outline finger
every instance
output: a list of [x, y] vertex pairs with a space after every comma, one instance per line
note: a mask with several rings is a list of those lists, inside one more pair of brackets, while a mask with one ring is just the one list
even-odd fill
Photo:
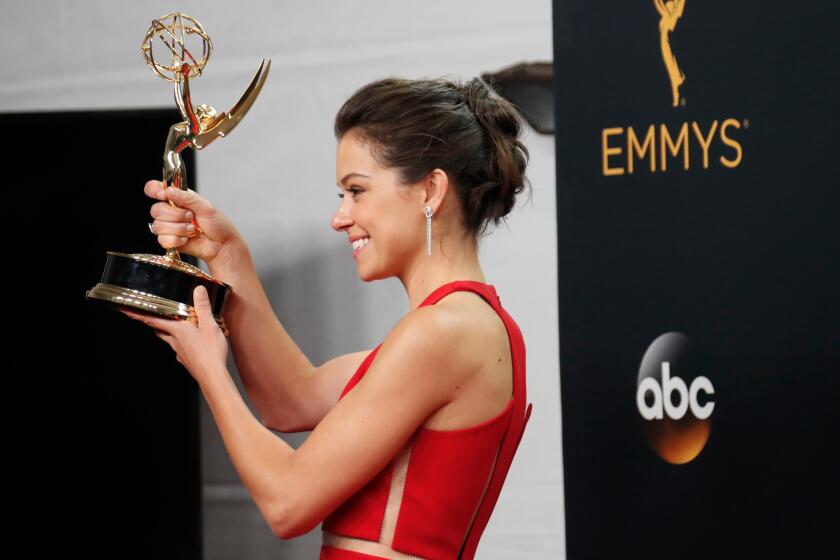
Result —
[[165, 202], [160, 202], [152, 205], [150, 209], [150, 214], [152, 217], [162, 221], [171, 222], [188, 222], [192, 220], [194, 213], [188, 209], [172, 207], [171, 205]]
[[151, 327], [157, 331], [162, 331], [169, 334], [177, 321], [143, 313], [139, 313], [123, 309], [120, 309], [120, 311], [133, 318]]
[[195, 308], [199, 326], [206, 325], [215, 324], [215, 319], [213, 316], [208, 294], [206, 288], [200, 284], [194, 290], [194, 298], [193, 307]]
[[155, 331], [155, 335], [162, 340], [167, 343], [168, 346], [174, 351], [179, 362], [180, 362], [180, 356], [177, 355], [177, 351], [174, 344], [174, 337], [168, 334], [161, 331]]
[[173, 187], [167, 187], [166, 192], [167, 198], [177, 206], [181, 208], [186, 208], [192, 210], [196, 215], [205, 217], [210, 216], [214, 209], [213, 205], [208, 200], [192, 190], [183, 190]]
[[187, 236], [169, 235], [158, 235], [158, 242], [162, 247], [167, 248], [175, 248], [179, 247], [184, 244], [189, 240]]
[[164, 331], [159, 330], [155, 330], [155, 335], [163, 340], [169, 344], [174, 349], [173, 342], [174, 344], [174, 338], [171, 334]]
[[196, 228], [192, 223], [163, 221], [161, 220], [155, 220], [151, 225], [151, 231], [158, 236], [163, 235], [167, 235], [175, 237], [190, 237], [196, 234]]
[[155, 180], [150, 180], [145, 183], [144, 188], [144, 193], [148, 196], [160, 200], [166, 200], [165, 192], [163, 188], [163, 182]]

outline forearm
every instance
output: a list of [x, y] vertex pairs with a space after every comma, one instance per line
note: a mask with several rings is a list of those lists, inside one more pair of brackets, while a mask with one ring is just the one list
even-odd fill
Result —
[[208, 265], [211, 275], [232, 286], [223, 313], [225, 322], [230, 331], [229, 340], [239, 375], [251, 400], [260, 413], [261, 419], [265, 425], [272, 425], [275, 410], [294, 411], [298, 383], [314, 366], [281, 324], [273, 310], [257, 275], [250, 253], [244, 241], [239, 240], [225, 248], [221, 254]]
[[200, 383], [200, 387], [212, 413], [230, 457], [244, 485], [248, 490], [265, 519], [274, 532], [279, 535], [287, 516], [287, 510], [292, 498], [284, 496], [294, 486], [289, 484], [291, 475], [293, 448], [260, 424], [247, 407], [226, 368], [217, 374], [205, 376]]

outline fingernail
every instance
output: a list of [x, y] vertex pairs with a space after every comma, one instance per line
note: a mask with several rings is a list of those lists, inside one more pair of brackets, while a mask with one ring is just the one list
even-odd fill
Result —
[[165, 190], [167, 190], [167, 194], [171, 196], [176, 194], [176, 193], [179, 189], [174, 188], [176, 187], [169, 187]]
[[185, 217], [187, 221], [192, 220], [193, 216], [193, 214], [191, 211], [187, 211], [185, 215]]

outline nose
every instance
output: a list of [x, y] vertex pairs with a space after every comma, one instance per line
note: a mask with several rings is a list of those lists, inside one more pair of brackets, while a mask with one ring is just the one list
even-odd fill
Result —
[[345, 229], [354, 223], [350, 213], [348, 206], [342, 201], [332, 219], [331, 225], [334, 230], [339, 232]]

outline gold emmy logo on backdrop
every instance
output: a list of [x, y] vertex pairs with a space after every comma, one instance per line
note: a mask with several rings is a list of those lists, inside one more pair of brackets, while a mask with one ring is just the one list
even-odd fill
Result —
[[[163, 180], [167, 186], [188, 190], [185, 168], [180, 154], [185, 148], [203, 149], [218, 138], [226, 136], [235, 128], [254, 103], [263, 86], [270, 67], [270, 60], [263, 60], [251, 82], [237, 103], [227, 112], [218, 113], [214, 108], [203, 104], [194, 107], [191, 98], [189, 80], [201, 75], [212, 51], [212, 42], [199, 22], [184, 13], [171, 13], [152, 21], [140, 47], [145, 61], [156, 75], [174, 84], [175, 102], [184, 120], [170, 127], [163, 155]], [[192, 311], [192, 293], [196, 286], [203, 285], [207, 290], [214, 317], [224, 331], [228, 332], [221, 315], [230, 286], [214, 278], [202, 270], [181, 260], [177, 249], [169, 248], [165, 255], [129, 254], [109, 251], [101, 281], [92, 289], [86, 292], [86, 298], [129, 307], [170, 318], [189, 319]], [[154, 52], [155, 38], [159, 39], [171, 61], [167, 64]], [[199, 225], [194, 217], [195, 235], [202, 235]]]
[[[651, 173], [661, 173], [680, 166], [685, 172], [700, 165], [704, 171], [717, 164], [729, 169], [738, 168], [745, 152], [737, 131], [749, 127], [749, 119], [739, 119], [732, 117], [725, 117], [677, 122], [665, 122], [605, 127], [601, 129], [601, 175], [606, 176], [621, 176], [647, 170]], [[680, 99], [680, 88], [687, 78], [679, 67], [670, 43], [670, 33], [674, 31], [685, 10], [685, 0], [654, 0], [654, 5], [660, 16], [659, 25], [659, 40], [662, 58], [670, 81], [673, 107], [685, 105], [685, 98]]]
[[679, 89], [685, 80], [685, 76], [679, 68], [671, 48], [669, 34], [674, 31], [677, 23], [683, 13], [685, 5], [685, 0], [654, 0], [655, 7], [660, 16], [659, 26], [660, 40], [660, 46], [664, 63], [670, 80], [674, 107], [679, 106]]

